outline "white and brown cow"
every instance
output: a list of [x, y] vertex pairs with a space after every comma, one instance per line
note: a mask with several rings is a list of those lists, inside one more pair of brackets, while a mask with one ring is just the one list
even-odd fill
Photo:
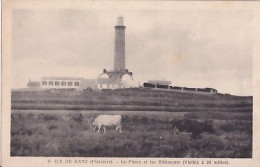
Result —
[[94, 132], [97, 126], [98, 128], [98, 134], [99, 132], [101, 127], [103, 126], [104, 132], [105, 134], [105, 128], [106, 126], [110, 126], [114, 125], [116, 126], [116, 130], [119, 130], [120, 134], [121, 132], [121, 126], [122, 116], [120, 115], [100, 115], [94, 120], [93, 124], [94, 128]]

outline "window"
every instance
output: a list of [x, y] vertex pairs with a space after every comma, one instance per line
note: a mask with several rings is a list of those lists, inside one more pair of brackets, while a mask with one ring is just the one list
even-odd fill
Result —
[[64, 81], [62, 81], [61, 84], [61, 86], [66, 86], [66, 82]]
[[74, 82], [74, 86], [79, 86], [79, 82]]
[[72, 82], [68, 82], [68, 86], [72, 86], [73, 85]]
[[53, 81], [49, 81], [49, 85], [53, 85]]
[[42, 81], [42, 85], [47, 85], [47, 81]]
[[59, 86], [60, 84], [60, 82], [59, 81], [55, 81], [55, 86]]

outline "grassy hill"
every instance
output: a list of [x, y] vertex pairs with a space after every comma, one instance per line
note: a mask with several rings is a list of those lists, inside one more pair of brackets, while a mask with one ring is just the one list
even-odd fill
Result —
[[97, 91], [86, 91], [82, 92], [70, 90], [63, 90], [19, 91], [12, 90], [11, 99], [12, 109], [25, 110], [102, 110], [112, 110], [135, 111], [170, 111], [174, 112], [191, 111], [225, 111], [252, 112], [253, 104], [253, 97], [251, 96], [245, 97], [222, 94], [199, 94], [178, 92], [155, 90], [140, 88], [130, 88], [128, 89], [107, 90]]
[[[155, 90], [140, 88], [134, 88], [130, 89], [107, 90], [97, 91], [87, 91], [83, 92], [68, 90], [12, 91], [11, 136], [11, 156], [33, 156], [38, 157], [42, 156], [69, 157], [178, 157], [201, 158], [252, 158], [252, 116], [253, 98], [219, 94], [197, 94]], [[92, 129], [92, 124], [95, 118], [101, 114], [118, 114], [122, 115], [122, 133], [115, 132], [115, 127], [107, 127], [106, 134], [102, 131], [98, 133]], [[189, 132], [188, 134], [180, 133], [176, 133], [176, 128], [181, 132]]]

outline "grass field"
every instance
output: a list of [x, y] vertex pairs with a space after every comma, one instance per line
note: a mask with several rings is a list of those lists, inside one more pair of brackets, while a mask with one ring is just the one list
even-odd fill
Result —
[[20, 91], [12, 91], [11, 106], [13, 110], [78, 110], [123, 111], [168, 111], [172, 112], [203, 111], [209, 111], [252, 112], [253, 104], [253, 100], [252, 96], [244, 97], [221, 94], [195, 94], [165, 91], [144, 89], [140, 88], [131, 88], [127, 89], [106, 90], [87, 92], [59, 90], [28, 91], [18, 92]]
[[[51, 110], [12, 110], [11, 121], [11, 156], [28, 156], [89, 157], [209, 157], [248, 158], [252, 157], [252, 112], [189, 112], [137, 111], [93, 111]], [[122, 133], [115, 132], [115, 127], [107, 128], [106, 133], [102, 133], [93, 132], [91, 128], [92, 121], [100, 114], [121, 114], [123, 118], [122, 123]], [[175, 126], [181, 131], [193, 132], [191, 135], [177, 134], [173, 135]]]

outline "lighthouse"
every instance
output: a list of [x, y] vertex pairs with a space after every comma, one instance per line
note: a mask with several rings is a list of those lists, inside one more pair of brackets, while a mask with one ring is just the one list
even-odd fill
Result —
[[[111, 87], [117, 87], [121, 88], [123, 84], [122, 83], [122, 77], [126, 74], [130, 76], [132, 79], [132, 72], [128, 71], [125, 66], [125, 31], [126, 27], [124, 24], [124, 20], [122, 16], [117, 17], [117, 21], [115, 27], [115, 32], [114, 59], [114, 69], [109, 71], [108, 72], [105, 68], [103, 71], [103, 73], [99, 75], [98, 79], [100, 84], [102, 85], [103, 83], [107, 85], [107, 88], [110, 88], [110, 85], [114, 85]], [[100, 78], [101, 75], [102, 75], [105, 74], [109, 77], [108, 79]]]
[[114, 56], [114, 71], [124, 71], [125, 69], [125, 27], [123, 21], [123, 16], [122, 18], [121, 16], [117, 18], [117, 23], [115, 27], [115, 39]]

